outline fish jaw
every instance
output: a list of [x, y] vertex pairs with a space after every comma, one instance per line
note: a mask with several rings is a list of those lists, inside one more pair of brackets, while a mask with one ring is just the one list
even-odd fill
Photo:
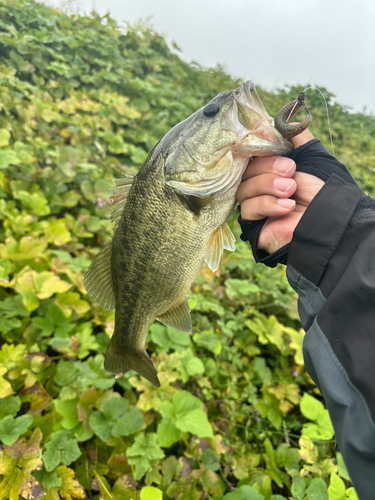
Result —
[[240, 139], [234, 143], [232, 147], [233, 154], [245, 157], [256, 156], [279, 155], [288, 155], [293, 149], [293, 145], [288, 141], [278, 132], [274, 126], [274, 120], [269, 116], [256, 91], [255, 86], [252, 82], [248, 81], [233, 92], [234, 104], [226, 119], [230, 120], [234, 130]]
[[272, 126], [268, 123], [262, 122], [256, 129], [250, 132], [247, 136], [238, 146], [233, 149], [234, 154], [245, 157], [279, 155], [284, 156], [289, 154], [293, 150], [293, 146], [290, 142], [283, 138], [279, 132]]

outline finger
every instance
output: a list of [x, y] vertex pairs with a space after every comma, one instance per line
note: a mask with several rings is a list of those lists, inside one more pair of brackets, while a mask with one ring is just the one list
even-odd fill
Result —
[[[305, 144], [314, 138], [313, 134], [307, 129], [300, 134], [290, 139], [295, 149]], [[291, 123], [291, 125], [295, 124], [296, 123]]]
[[295, 207], [296, 203], [294, 200], [288, 199], [278, 199], [276, 196], [265, 195], [247, 199], [241, 204], [241, 218], [248, 220], [260, 220], [267, 217], [281, 217], [287, 215], [292, 212]]
[[279, 156], [271, 156], [269, 157], [257, 157], [250, 161], [243, 175], [243, 180], [249, 179], [265, 173], [276, 174], [283, 177], [291, 177], [294, 175], [296, 167], [295, 162], [291, 159]]
[[272, 195], [278, 198], [288, 198], [293, 195], [297, 187], [295, 180], [288, 178], [284, 178], [274, 174], [263, 174], [242, 182], [239, 187], [236, 194], [237, 199], [240, 204], [246, 199], [264, 195]]

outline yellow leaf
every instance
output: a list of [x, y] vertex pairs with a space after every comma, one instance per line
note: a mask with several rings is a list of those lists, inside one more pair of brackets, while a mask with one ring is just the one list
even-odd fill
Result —
[[65, 128], [60, 131], [60, 135], [65, 138], [66, 138], [70, 137], [71, 133], [71, 131], [67, 128]]
[[2, 366], [0, 366], [0, 398], [3, 398], [14, 393], [11, 386], [10, 382], [9, 382], [3, 378], [3, 375], [8, 371], [6, 367]]
[[11, 136], [11, 135], [8, 130], [4, 129], [0, 129], [0, 147], [6, 146], [9, 144], [9, 140]]
[[75, 472], [71, 469], [65, 466], [59, 466], [57, 469], [57, 474], [62, 480], [61, 486], [57, 487], [50, 488], [46, 493], [44, 500], [56, 500], [60, 498], [67, 500], [84, 500], [86, 496], [83, 489], [78, 480], [74, 478]]
[[47, 273], [52, 275], [47, 278], [43, 283], [38, 291], [37, 296], [40, 299], [46, 299], [50, 297], [56, 293], [65, 293], [71, 288], [72, 284], [69, 283], [60, 279], [59, 276], [55, 275], [52, 273]]

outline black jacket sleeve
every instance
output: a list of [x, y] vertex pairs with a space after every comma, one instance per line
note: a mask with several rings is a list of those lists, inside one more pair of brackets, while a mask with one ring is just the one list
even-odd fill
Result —
[[361, 190], [333, 174], [313, 200], [296, 228], [289, 252], [287, 272], [288, 280], [299, 296], [298, 304], [301, 321], [306, 332], [303, 348], [306, 369], [324, 396], [331, 417], [339, 447], [360, 500], [373, 500], [375, 488], [375, 262], [374, 254], [375, 242], [375, 212], [373, 200], [367, 200]]
[[[360, 500], [374, 500], [375, 488], [375, 200], [365, 195], [344, 166], [328, 153], [317, 139], [294, 151], [297, 169], [316, 175], [326, 181], [323, 187], [310, 204], [295, 230], [292, 242], [282, 249], [282, 258], [287, 264], [287, 278], [299, 296], [298, 303], [300, 317], [306, 333], [303, 348], [306, 369], [324, 396], [331, 417], [339, 447]], [[262, 256], [273, 263], [282, 262], [276, 254]]]

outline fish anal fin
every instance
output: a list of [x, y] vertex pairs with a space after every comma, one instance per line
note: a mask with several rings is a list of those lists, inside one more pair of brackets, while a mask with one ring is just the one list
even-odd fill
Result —
[[111, 269], [111, 263], [112, 245], [110, 244], [102, 249], [95, 257], [84, 277], [84, 285], [87, 292], [99, 305], [105, 309], [110, 310], [114, 309], [115, 305], [115, 297]]
[[172, 308], [162, 315], [158, 316], [156, 319], [166, 325], [174, 328], [183, 332], [190, 332], [192, 328], [192, 325], [190, 313], [190, 309], [188, 303], [185, 298], [179, 305]]
[[111, 373], [120, 374], [120, 373], [124, 374], [130, 370], [134, 370], [152, 383], [155, 387], [160, 387], [160, 382], [157, 376], [157, 372], [149, 356], [145, 350], [136, 355], [120, 350], [111, 339], [105, 354], [104, 368]]
[[112, 189], [113, 194], [110, 198], [112, 202], [112, 220], [115, 224], [115, 228], [117, 227], [120, 217], [127, 200], [135, 176], [126, 175], [125, 178], [118, 179], [114, 179], [116, 187]]

